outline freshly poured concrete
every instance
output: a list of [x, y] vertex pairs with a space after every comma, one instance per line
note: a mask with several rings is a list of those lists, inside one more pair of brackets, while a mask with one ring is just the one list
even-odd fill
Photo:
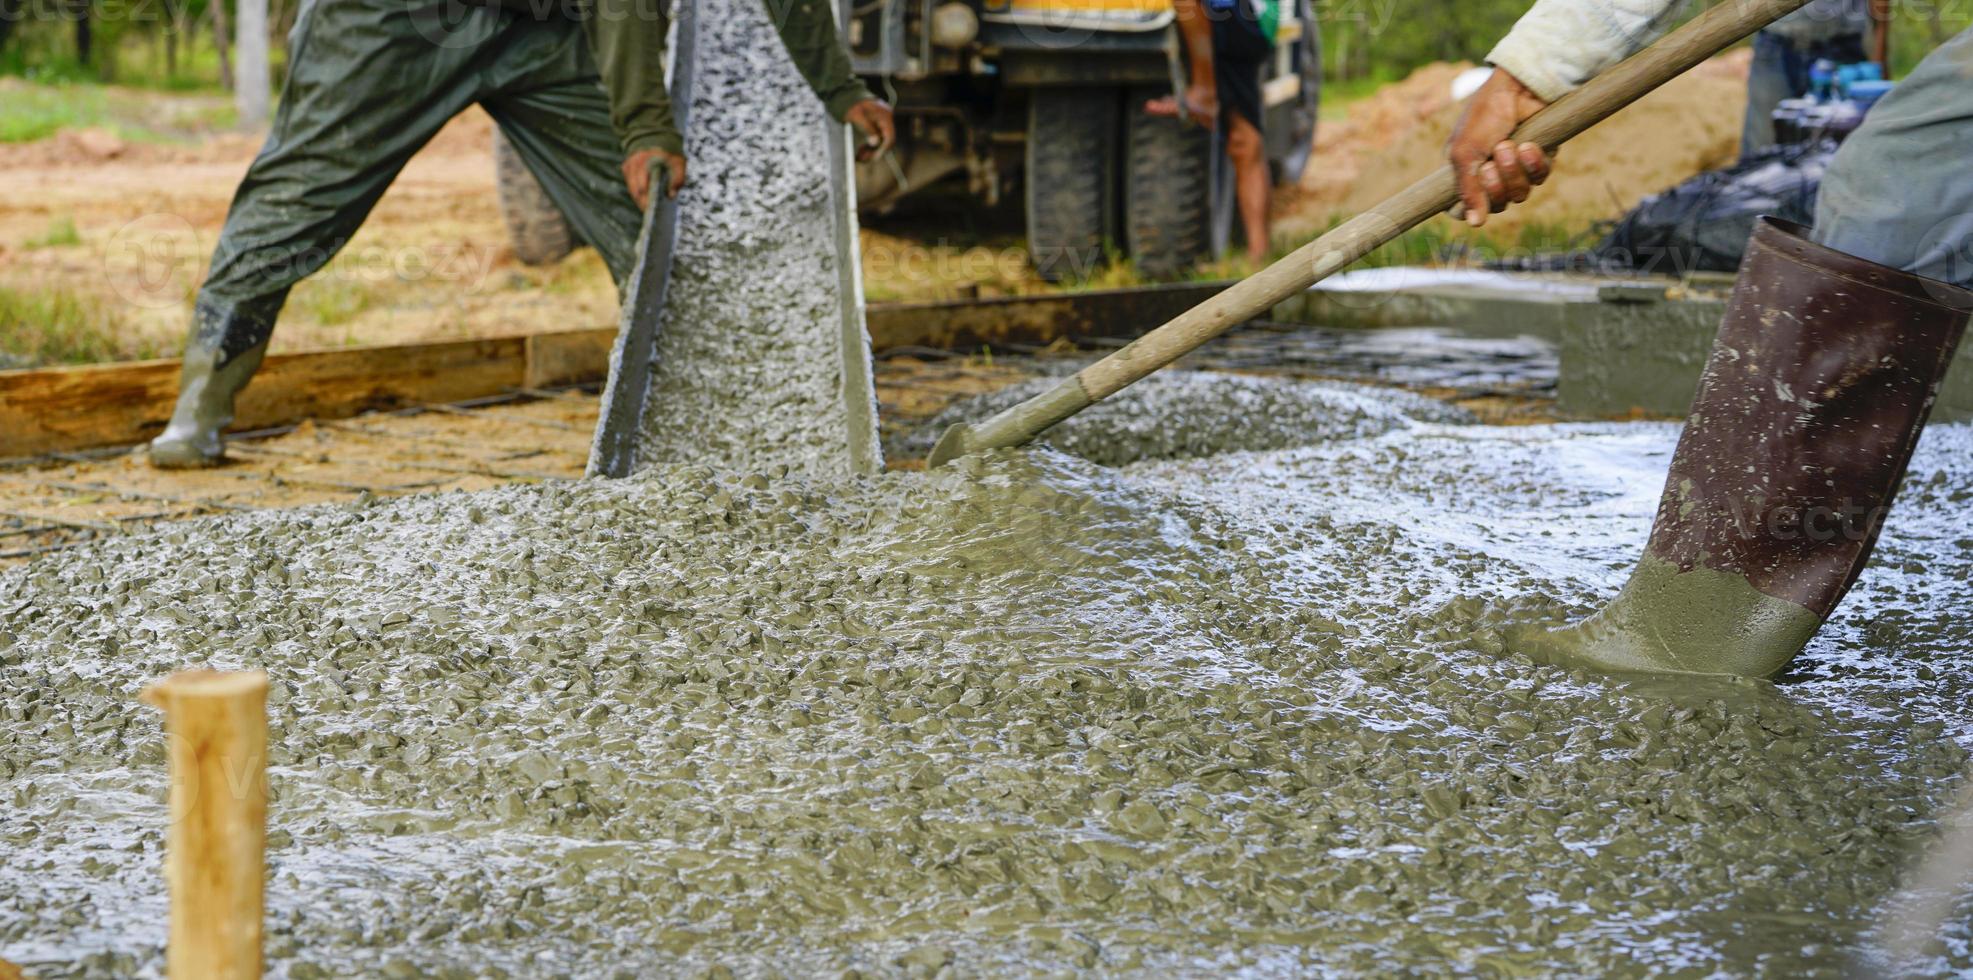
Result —
[[[1175, 459], [1230, 452], [1281, 449], [1320, 440], [1380, 435], [1415, 421], [1469, 421], [1467, 413], [1438, 401], [1401, 391], [1338, 383], [1170, 369], [1151, 375], [1044, 432], [1036, 442], [1109, 466], [1156, 458]], [[914, 431], [896, 439], [890, 451], [901, 456], [924, 456], [949, 424], [981, 420], [1057, 387], [1059, 378], [1039, 378], [957, 403]]]
[[694, 8], [699, 34], [687, 146], [690, 180], [679, 200], [678, 242], [636, 458], [638, 468], [696, 463], [749, 472], [784, 465], [806, 474], [835, 475], [879, 469], [867, 339], [845, 335], [840, 262], [856, 263], [853, 234], [843, 241], [850, 254], [840, 257], [836, 224], [839, 201], [832, 195], [830, 138], [841, 135], [795, 69], [769, 20], [770, 8], [757, 0], [708, 0]]
[[[1098, 970], [1137, 975], [1340, 972], [1883, 974], [1870, 931], [1961, 784], [1973, 723], [1973, 427], [1929, 430], [1873, 567], [1785, 682], [1608, 679], [1530, 663], [1502, 643], [1506, 621], [1579, 612], [1615, 591], [1644, 540], [1675, 426], [1493, 427], [1418, 421], [1415, 400], [1364, 388], [1361, 407], [1322, 397], [1297, 448], [1105, 467], [1045, 449], [1001, 453], [930, 472], [836, 481], [665, 467], [641, 477], [228, 517], [50, 557], [0, 578], [0, 954], [42, 975], [119, 976], [160, 966], [165, 745], [135, 691], [180, 666], [263, 667], [273, 676], [270, 962], [274, 975], [309, 976], [932, 975]], [[1235, 434], [1252, 404], [1182, 379], [1161, 394], [1164, 423]], [[1947, 952], [1918, 972], [1973, 969], [1966, 901], [1959, 903]]]

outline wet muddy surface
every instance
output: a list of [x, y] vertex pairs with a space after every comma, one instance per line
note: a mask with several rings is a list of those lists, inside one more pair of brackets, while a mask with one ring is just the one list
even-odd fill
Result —
[[[1936, 836], [1939, 806], [1959, 792], [1973, 726], [1973, 427], [1933, 426], [1871, 570], [1782, 682], [1611, 680], [1534, 664], [1504, 648], [1497, 627], [1510, 618], [1582, 611], [1617, 588], [1644, 538], [1677, 427], [1658, 424], [1497, 427], [1466, 424], [1403, 393], [1327, 385], [1268, 401], [1271, 425], [1302, 429], [1290, 447], [1198, 455], [1184, 442], [1145, 444], [1138, 461], [1110, 467], [1047, 448], [972, 459], [940, 471], [835, 479], [669, 467], [623, 482], [574, 482], [251, 514], [179, 525], [0, 573], [0, 954], [45, 975], [116, 976], [161, 970], [164, 750], [156, 716], [133, 700], [142, 683], [182, 666], [263, 667], [272, 675], [269, 960], [275, 976], [750, 975], [1253, 972], [1884, 973], [1870, 951], [1889, 896]], [[1238, 435], [1255, 408], [1244, 382], [1211, 387], [1179, 376], [1144, 395], [1184, 428]], [[1142, 443], [1133, 419], [1089, 412], [1070, 448]], [[1907, 965], [1924, 974], [1973, 969], [1964, 900], [1941, 958]]]
[[[1150, 459], [1181, 459], [1232, 452], [1279, 449], [1320, 441], [1381, 435], [1416, 421], [1471, 422], [1469, 414], [1436, 400], [1398, 390], [1379, 390], [1353, 384], [1175, 369], [1152, 375], [1044, 432], [1036, 442], [1094, 462], [1112, 466]], [[887, 454], [899, 457], [925, 457], [949, 425], [985, 418], [1056, 387], [1060, 378], [1043, 376], [953, 404], [926, 423], [893, 440]]]
[[[840, 133], [797, 71], [778, 39], [767, 8], [754, 0], [709, 0], [702, 5], [687, 147], [691, 178], [679, 198], [678, 243], [637, 450], [638, 465], [716, 462], [742, 471], [787, 465], [804, 473], [840, 475], [875, 467], [875, 411], [867, 373], [846, 381], [828, 137]], [[859, 364], [869, 362], [868, 348], [848, 352]]]
[[[1224, 371], [1272, 373], [1428, 389], [1449, 394], [1511, 391], [1536, 397], [1553, 397], [1561, 367], [1556, 343], [1533, 335], [1506, 336], [1458, 327], [1428, 326], [1353, 328], [1294, 323], [1255, 322], [1216, 338], [1179, 361], [1179, 367]], [[1105, 353], [1127, 342], [1116, 338], [1079, 338], [1084, 346]]]

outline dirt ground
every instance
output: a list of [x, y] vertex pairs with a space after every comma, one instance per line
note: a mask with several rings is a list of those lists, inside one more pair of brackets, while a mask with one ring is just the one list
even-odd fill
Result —
[[[497, 210], [489, 150], [491, 120], [476, 108], [458, 118], [412, 160], [351, 244], [327, 269], [296, 287], [273, 342], [274, 350], [425, 341], [609, 325], [615, 318], [615, 293], [599, 260], [586, 250], [549, 269], [532, 269], [519, 264], [508, 247]], [[0, 145], [0, 167], [9, 177], [0, 187], [0, 287], [68, 292], [95, 300], [136, 348], [174, 352], [234, 188], [259, 145], [257, 137], [222, 133], [188, 146], [124, 141], [103, 130], [83, 130], [28, 144]], [[36, 244], [64, 222], [72, 222], [78, 240], [68, 244]]]

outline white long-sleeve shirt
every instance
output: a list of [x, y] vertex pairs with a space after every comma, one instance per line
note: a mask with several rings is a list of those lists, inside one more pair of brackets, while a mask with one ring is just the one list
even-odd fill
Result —
[[[1685, 0], [1538, 0], [1486, 57], [1488, 62], [1508, 72], [1545, 101], [1552, 102], [1610, 66], [1638, 51], [1666, 32], [1685, 6]], [[1864, 0], [1818, 0], [1782, 19], [1767, 29], [1797, 43], [1806, 43], [1844, 33], [1861, 33], [1869, 24]]]
[[1639, 50], [1664, 33], [1683, 9], [1685, 0], [1538, 0], [1488, 55], [1486, 61], [1512, 75], [1542, 100], [1552, 102], [1597, 74]]

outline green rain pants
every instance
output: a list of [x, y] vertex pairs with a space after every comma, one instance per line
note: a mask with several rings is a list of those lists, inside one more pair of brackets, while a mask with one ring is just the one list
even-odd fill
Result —
[[237, 189], [194, 311], [191, 344], [217, 350], [218, 367], [265, 343], [292, 284], [320, 269], [344, 247], [409, 158], [457, 114], [477, 102], [491, 115], [580, 238], [596, 248], [619, 284], [629, 272], [642, 219], [620, 176], [623, 152], [610, 124], [609, 105], [580, 22], [563, 17], [538, 20], [500, 8], [398, 0], [308, 0], [289, 38], [289, 73], [269, 137]]

